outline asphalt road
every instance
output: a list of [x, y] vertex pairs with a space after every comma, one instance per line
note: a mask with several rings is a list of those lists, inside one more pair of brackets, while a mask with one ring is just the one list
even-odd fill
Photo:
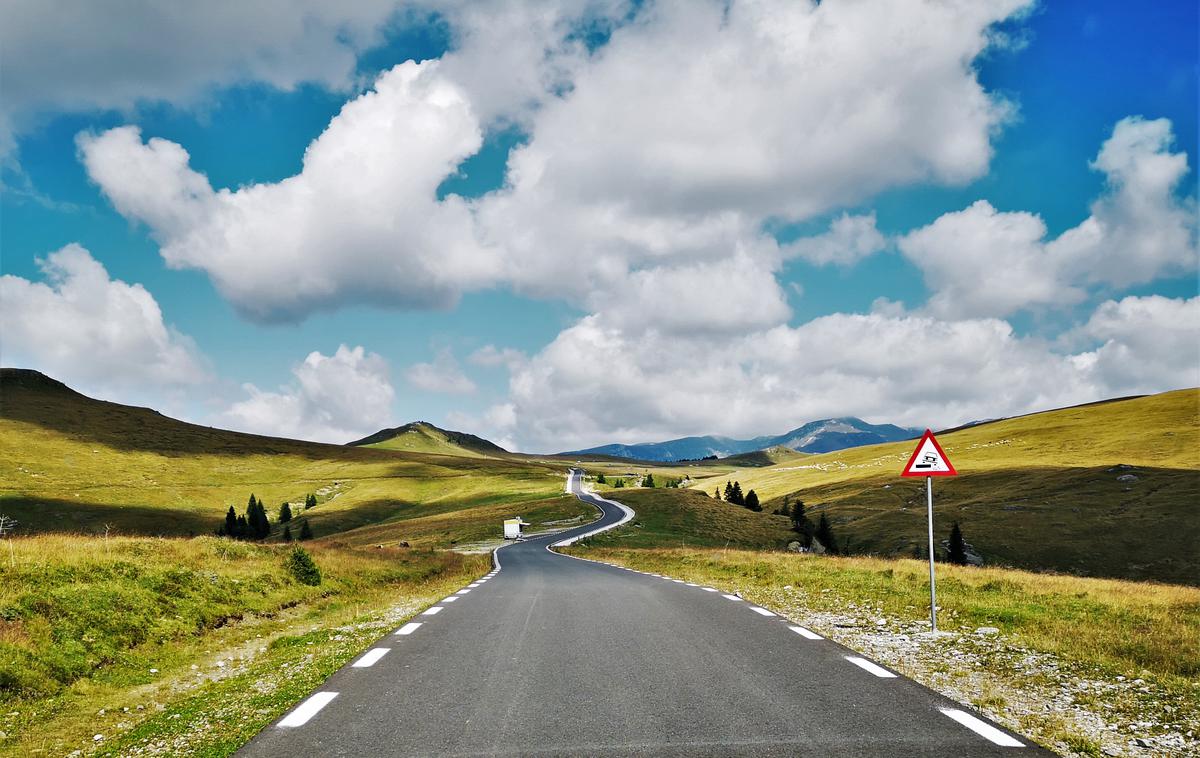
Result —
[[558, 535], [511, 544], [497, 552], [500, 571], [385, 638], [243, 747], [238, 756], [574, 755], [1042, 756], [1051, 754], [981, 718], [977, 713], [857, 656], [853, 652], [737, 598], [698, 586], [551, 553], [548, 545], [617, 522], [626, 516], [615, 504], [582, 494], [605, 514], [596, 524]]

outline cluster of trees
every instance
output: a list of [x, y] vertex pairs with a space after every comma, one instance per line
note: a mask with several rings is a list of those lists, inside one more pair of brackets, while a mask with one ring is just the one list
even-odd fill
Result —
[[[245, 512], [239, 516], [234, 506], [229, 506], [224, 522], [217, 531], [218, 536], [225, 536], [241, 540], [262, 540], [271, 534], [271, 526], [263, 501], [251, 493]], [[283, 536], [288, 542], [293, 539], [289, 522], [294, 518], [289, 503], [285, 502], [280, 506], [278, 522], [285, 525]], [[301, 524], [300, 540], [311, 539], [313, 535], [307, 519]], [[306, 509], [316, 505], [315, 495], [309, 494], [306, 498]]]
[[642, 480], [642, 487], [650, 488], [654, 488], [656, 485], [652, 472], [647, 472]]
[[826, 513], [822, 512], [815, 526], [807, 513], [805, 503], [798, 499], [789, 505], [786, 497], [780, 508], [775, 513], [779, 515], [787, 515], [791, 520], [792, 528], [799, 536], [799, 541], [804, 548], [809, 549], [813, 546], [814, 540], [819, 542], [825, 549], [827, 553], [837, 554], [841, 552], [838, 541]]
[[598, 484], [606, 484], [607, 480], [604, 473], [600, 472], [595, 479]]
[[757, 493], [752, 489], [747, 493], [743, 494], [740, 482], [733, 482], [731, 483], [727, 481], [723, 495], [720, 490], [716, 491], [715, 495], [717, 499], [737, 505], [745, 507], [752, 511], [759, 512], [763, 510]]

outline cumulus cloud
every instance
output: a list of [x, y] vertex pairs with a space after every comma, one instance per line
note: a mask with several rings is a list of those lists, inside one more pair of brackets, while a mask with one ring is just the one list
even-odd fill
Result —
[[46, 281], [38, 282], [11, 275], [0, 276], [0, 335], [5, 365], [36, 368], [80, 390], [128, 399], [136, 391], [180, 388], [209, 380], [209, 368], [191, 339], [166, 324], [157, 301], [143, 286], [112, 279], [103, 265], [79, 244], [70, 244], [38, 261]]
[[842, 266], [850, 266], [862, 259], [886, 248], [887, 240], [876, 228], [876, 217], [873, 213], [858, 215], [843, 214], [832, 221], [828, 231], [820, 235], [798, 239], [785, 246], [785, 252], [790, 255], [798, 256], [818, 265], [836, 264]]
[[1200, 387], [1200, 297], [1173, 299], [1160, 296], [1130, 297], [1103, 303], [1085, 324], [1068, 336], [1102, 343], [1094, 350], [1082, 353], [1075, 358], [1077, 365], [1114, 395], [1150, 393], [1172, 388]]
[[405, 373], [405, 377], [414, 387], [429, 392], [464, 395], [474, 393], [477, 389], [475, 383], [463, 373], [452, 352], [448, 348], [438, 351], [434, 361], [412, 364]]
[[155, 137], [144, 143], [136, 127], [120, 127], [99, 135], [81, 134], [77, 142], [88, 173], [121, 214], [149, 225], [169, 266], [205, 270], [219, 289], [244, 315], [263, 321], [294, 320], [314, 311], [363, 302], [415, 308], [444, 308], [453, 304], [462, 290], [491, 282], [498, 272], [495, 257], [476, 243], [467, 206], [458, 195], [436, 200], [438, 184], [481, 145], [480, 126], [463, 92], [439, 73], [437, 61], [401, 64], [380, 76], [371, 91], [347, 103], [305, 153], [301, 173], [280, 182], [214, 191], [205, 177], [188, 167], [188, 154], [181, 146]]
[[293, 382], [274, 391], [262, 390], [250, 383], [243, 386], [249, 397], [234, 404], [220, 415], [216, 421], [231, 428], [255, 433], [331, 443], [345, 443], [391, 425], [393, 393], [387, 362], [378, 354], [366, 352], [362, 346], [351, 348], [342, 344], [331, 357], [314, 351], [293, 369]]
[[511, 348], [498, 348], [494, 345], [488, 344], [476, 350], [469, 355], [467, 360], [476, 365], [486, 367], [504, 366], [512, 370], [521, 365], [528, 359], [524, 352]]
[[1091, 165], [1106, 175], [1106, 192], [1092, 204], [1089, 217], [1053, 240], [1046, 240], [1046, 226], [1039, 216], [1025, 212], [999, 212], [983, 199], [962, 211], [945, 214], [927, 226], [904, 235], [898, 242], [900, 250], [923, 271], [926, 281], [934, 291], [927, 307], [940, 316], [1004, 316], [1029, 307], [1071, 305], [1083, 299], [1087, 284], [1123, 287], [1194, 269], [1197, 264], [1195, 198], [1179, 199], [1177, 189], [1188, 171], [1186, 154], [1170, 152], [1173, 141], [1170, 121], [1128, 117], [1118, 122]]

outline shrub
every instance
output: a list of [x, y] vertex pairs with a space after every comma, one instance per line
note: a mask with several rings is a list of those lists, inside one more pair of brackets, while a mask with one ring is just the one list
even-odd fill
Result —
[[322, 579], [320, 570], [308, 552], [300, 547], [294, 547], [289, 554], [285, 566], [296, 581], [309, 586], [317, 586], [321, 584]]

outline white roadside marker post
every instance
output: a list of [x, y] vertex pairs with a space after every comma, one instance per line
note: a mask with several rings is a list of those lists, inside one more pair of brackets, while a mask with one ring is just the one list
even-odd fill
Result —
[[957, 472], [938, 443], [931, 430], [927, 429], [921, 439], [901, 474], [902, 477], [924, 477], [926, 481], [928, 549], [931, 605], [930, 611], [932, 632], [937, 633], [937, 615], [935, 569], [935, 550], [933, 524], [933, 476], [956, 476]]

